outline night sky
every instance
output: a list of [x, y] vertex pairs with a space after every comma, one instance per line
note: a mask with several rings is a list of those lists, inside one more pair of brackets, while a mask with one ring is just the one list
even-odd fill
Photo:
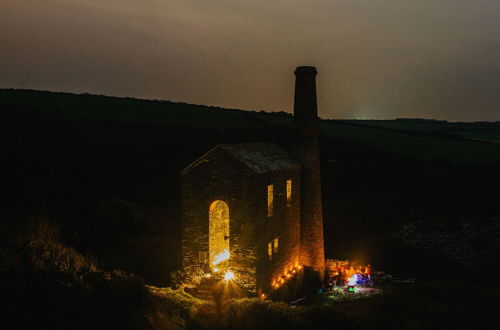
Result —
[[436, 118], [457, 121], [500, 120], [500, 0], [194, 0], [0, 0], [0, 88], [24, 88], [169, 100], [254, 110], [291, 111], [293, 98], [293, 69], [299, 65], [313, 65], [318, 67], [319, 114], [324, 118], [389, 119], [400, 117]]

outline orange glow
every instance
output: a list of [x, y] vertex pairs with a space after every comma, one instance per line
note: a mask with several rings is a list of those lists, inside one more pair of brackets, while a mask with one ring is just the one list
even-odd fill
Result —
[[268, 217], [272, 217], [273, 215], [273, 202], [274, 196], [273, 189], [273, 185], [268, 185], [267, 187], [268, 199], [267, 197], [268, 213]]
[[326, 268], [328, 272], [331, 281], [347, 285], [354, 282], [358, 275], [371, 275], [372, 271], [370, 265], [362, 265], [358, 263], [354, 262], [338, 260], [330, 260], [332, 259], [326, 261]]
[[289, 206], [292, 200], [292, 181], [293, 180], [289, 179], [286, 182], [286, 198]]
[[302, 267], [301, 265], [297, 265], [295, 268], [291, 268], [289, 271], [284, 273], [285, 274], [278, 277], [278, 278], [272, 281], [272, 287], [274, 287], [276, 289], [280, 287], [282, 285], [287, 281], [294, 277], [294, 273], [295, 275]]
[[229, 234], [230, 236], [229, 228], [230, 222], [229, 209], [228, 204], [221, 200], [216, 200], [209, 206], [209, 256], [210, 264], [213, 268], [224, 261], [229, 260], [230, 255], [229, 250]]
[[227, 281], [233, 280], [235, 276], [234, 277], [234, 273], [230, 271], [226, 272], [224, 276], [224, 280]]

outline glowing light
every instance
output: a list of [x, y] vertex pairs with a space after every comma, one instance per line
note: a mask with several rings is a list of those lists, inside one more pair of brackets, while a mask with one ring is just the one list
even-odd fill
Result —
[[273, 190], [273, 185], [268, 185], [267, 189], [268, 191], [268, 201], [267, 199], [268, 205], [268, 217], [272, 217], [273, 215], [273, 199], [274, 195]]
[[212, 265], [215, 266], [219, 264], [224, 261], [228, 260], [230, 257], [230, 253], [228, 249], [225, 249], [224, 251], [216, 255], [213, 260]]
[[288, 272], [286, 272], [286, 268], [284, 275], [279, 276], [275, 279], [272, 282], [272, 286], [275, 290], [282, 286], [286, 282], [292, 279], [294, 276], [302, 267], [301, 265], [296, 265], [295, 268], [290, 268]]
[[289, 178], [286, 182], [286, 196], [287, 202], [289, 205], [292, 199], [292, 180], [290, 179]]
[[230, 220], [229, 213], [229, 207], [223, 200], [216, 200], [210, 205], [209, 212], [209, 254], [210, 264], [212, 267], [216, 266], [223, 261], [229, 259], [229, 254], [230, 242], [229, 238], [230, 234], [229, 229], [229, 224]]
[[352, 286], [356, 285], [357, 281], [357, 274], [354, 274], [354, 275], [350, 277], [347, 284], [349, 285], [347, 286]]
[[220, 271], [218, 267], [214, 267], [213, 270], [215, 272], [219, 272]]
[[205, 274], [206, 279], [207, 278], [210, 278], [212, 275], [209, 273]]
[[233, 280], [234, 278], [234, 273], [230, 271], [229, 271], [225, 273], [224, 278], [225, 281]]
[[261, 294], [261, 299], [266, 299], [266, 295], [265, 294]]

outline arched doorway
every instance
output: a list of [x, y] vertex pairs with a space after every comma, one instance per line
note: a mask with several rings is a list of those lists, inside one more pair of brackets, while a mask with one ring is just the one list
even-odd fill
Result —
[[218, 268], [221, 269], [228, 261], [230, 256], [229, 243], [229, 207], [223, 200], [216, 200], [210, 205], [209, 212], [209, 256], [210, 264], [212, 269]]

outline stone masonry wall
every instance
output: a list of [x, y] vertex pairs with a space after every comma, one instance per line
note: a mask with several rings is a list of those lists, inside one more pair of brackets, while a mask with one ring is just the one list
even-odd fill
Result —
[[[253, 222], [256, 214], [247, 199], [249, 195], [248, 184], [252, 175], [240, 164], [222, 151], [215, 150], [197, 166], [192, 168], [182, 176], [182, 212], [183, 230], [182, 234], [183, 254], [183, 268], [192, 272], [210, 272], [210, 266], [208, 260], [209, 246], [208, 239], [209, 217], [209, 207], [216, 200], [221, 200], [228, 204], [230, 220], [229, 228], [230, 251], [231, 255], [229, 269], [235, 273], [239, 284], [250, 291], [255, 291], [255, 244]], [[207, 262], [199, 261], [199, 252], [207, 252]]]
[[[229, 267], [235, 274], [237, 283], [249, 291], [260, 294], [272, 291], [272, 283], [299, 263], [300, 237], [300, 167], [257, 175], [251, 172], [243, 165], [222, 151], [214, 150], [196, 166], [190, 169], [182, 176], [183, 228], [183, 264], [185, 270], [209, 271], [209, 263], [199, 262], [198, 253], [206, 250], [208, 256], [208, 212], [210, 204], [217, 199], [228, 203], [230, 218], [230, 247], [231, 255]], [[271, 183], [274, 187], [274, 206], [273, 217], [269, 218], [267, 212], [267, 187]], [[269, 261], [267, 244], [276, 238], [279, 242], [278, 251]], [[292, 202], [288, 205], [286, 198], [286, 179], [292, 179]]]

